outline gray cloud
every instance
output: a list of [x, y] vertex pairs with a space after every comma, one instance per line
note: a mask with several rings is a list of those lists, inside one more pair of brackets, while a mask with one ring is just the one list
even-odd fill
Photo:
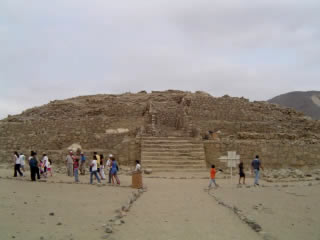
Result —
[[192, 91], [201, 90], [209, 92], [216, 97], [226, 94], [234, 96], [244, 96], [252, 100], [265, 100], [278, 94], [294, 90], [319, 90], [320, 62], [320, 2], [316, 0], [300, 1], [296, 0], [270, 1], [234, 0], [221, 1], [201, 0], [109, 1], [94, 0], [90, 1], [75, 0], [63, 1], [18, 0], [14, 1], [0, 0], [0, 84], [0, 118], [10, 114], [18, 113], [26, 108], [47, 103], [51, 100], [83, 95], [101, 93], [117, 93], [129, 91], [179, 89]]

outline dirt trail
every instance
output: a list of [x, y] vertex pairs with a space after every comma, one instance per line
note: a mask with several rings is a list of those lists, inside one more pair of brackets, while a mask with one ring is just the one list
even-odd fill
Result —
[[[125, 224], [119, 227], [115, 234], [115, 239], [134, 239], [151, 240], [164, 239], [169, 240], [180, 239], [189, 240], [214, 239], [227, 240], [238, 239], [254, 240], [262, 238], [258, 234], [254, 232], [236, 216], [229, 210], [221, 206], [214, 201], [203, 188], [208, 184], [207, 180], [199, 180], [195, 183], [193, 180], [167, 179], [147, 179], [148, 191], [137, 201], [125, 220]], [[199, 181], [202, 181], [200, 186]]]

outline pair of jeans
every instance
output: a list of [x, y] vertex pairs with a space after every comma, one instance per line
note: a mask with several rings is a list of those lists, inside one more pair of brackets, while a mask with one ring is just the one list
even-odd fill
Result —
[[259, 179], [260, 171], [258, 169], [254, 169], [255, 177], [255, 178], [254, 184], [256, 185], [260, 183], [258, 183]]
[[91, 171], [90, 174], [90, 184], [94, 183], [93, 182], [93, 176], [94, 174], [96, 178], [99, 183], [100, 183], [100, 179], [97, 173], [97, 171]]
[[23, 174], [20, 169], [21, 167], [21, 165], [19, 164], [15, 164], [14, 171], [14, 177], [17, 177], [17, 171], [21, 177], [22, 175], [23, 177]]
[[79, 172], [78, 168], [75, 168], [74, 171], [75, 182], [79, 182]]
[[215, 179], [210, 179], [209, 188], [211, 187], [212, 183], [217, 187], [217, 185]]
[[108, 183], [111, 183], [112, 173], [111, 172], [111, 168], [109, 169], [108, 180], [109, 180]]
[[37, 167], [30, 167], [31, 175], [31, 181], [36, 181], [37, 170], [39, 172]]
[[73, 175], [73, 163], [67, 163], [67, 175], [72, 177]]

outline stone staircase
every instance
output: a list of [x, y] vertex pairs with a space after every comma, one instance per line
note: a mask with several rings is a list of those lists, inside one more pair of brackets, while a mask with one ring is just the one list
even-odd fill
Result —
[[143, 168], [151, 168], [155, 171], [159, 172], [176, 171], [181, 171], [198, 172], [207, 170], [206, 165], [204, 147], [203, 143], [192, 138], [188, 137], [143, 137], [141, 143], [141, 163]]

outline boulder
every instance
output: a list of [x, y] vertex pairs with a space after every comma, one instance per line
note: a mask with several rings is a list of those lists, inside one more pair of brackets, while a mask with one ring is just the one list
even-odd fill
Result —
[[152, 169], [150, 168], [148, 168], [144, 170], [144, 173], [147, 174], [151, 174], [152, 173]]

